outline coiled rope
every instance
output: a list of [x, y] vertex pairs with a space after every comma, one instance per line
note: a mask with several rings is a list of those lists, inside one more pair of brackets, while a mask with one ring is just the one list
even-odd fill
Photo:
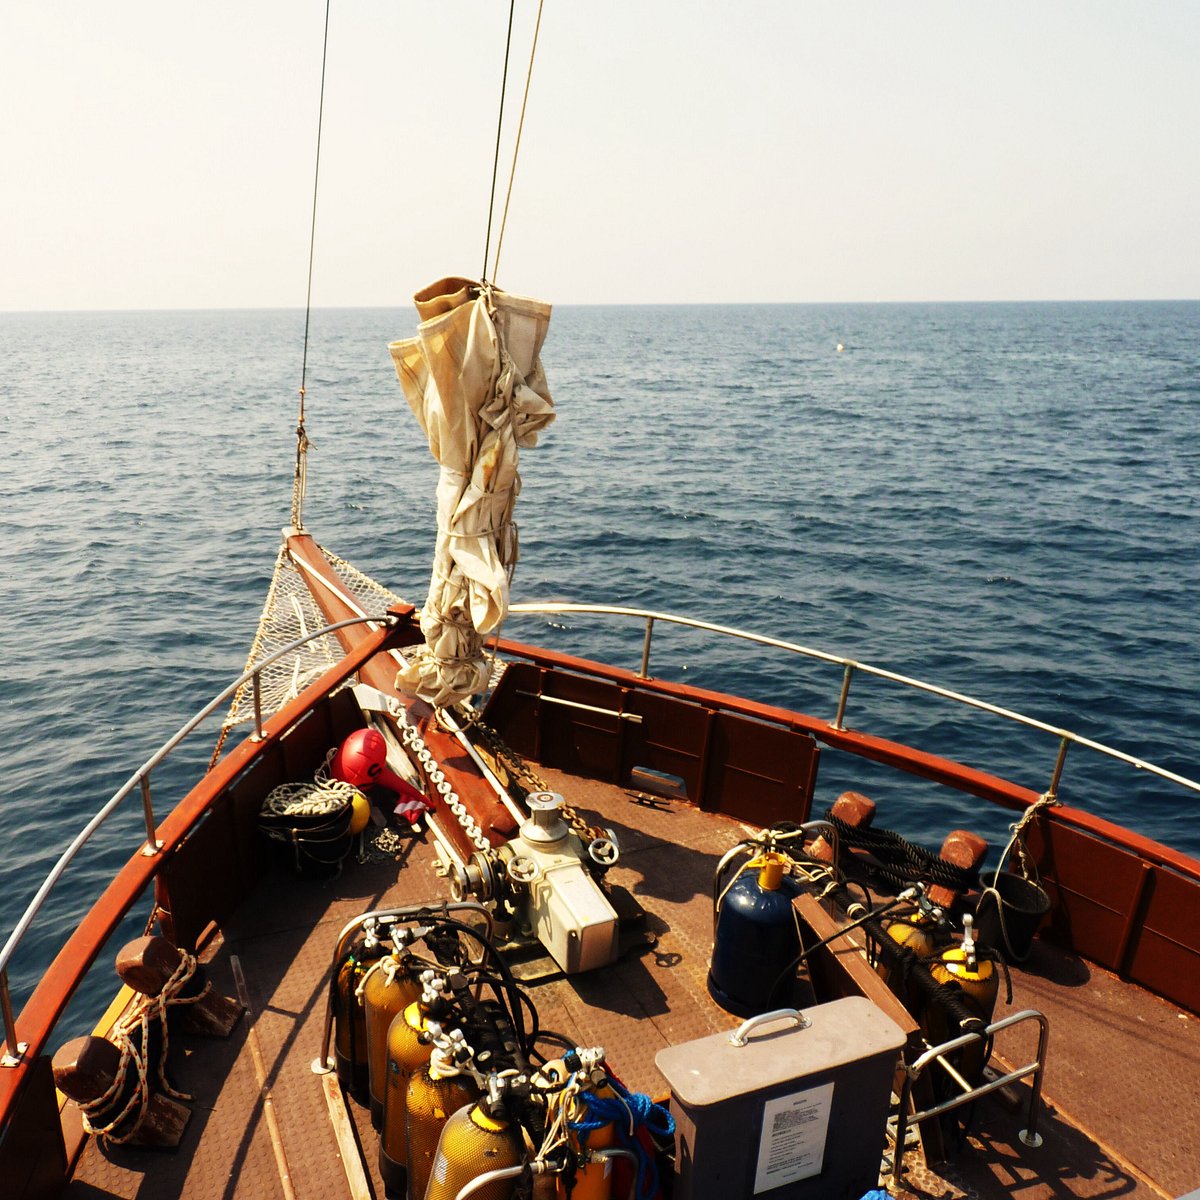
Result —
[[[342, 811], [352, 800], [357, 791], [353, 786], [340, 780], [327, 779], [313, 782], [287, 783], [277, 786], [264, 800], [261, 811], [264, 815], [282, 817], [332, 815]], [[290, 840], [279, 831], [267, 829], [268, 836], [275, 837], [279, 840]]]
[[[349, 784], [328, 776], [327, 769], [335, 749], [329, 754], [312, 782], [283, 783], [272, 790], [264, 800], [260, 810], [258, 828], [268, 839], [291, 846], [295, 870], [302, 873], [304, 866], [302, 854], [314, 863], [340, 870], [342, 862], [351, 849], [352, 840], [348, 834], [348, 818], [344, 818], [358, 790]], [[317, 846], [333, 846], [333, 851], [318, 851]], [[334, 856], [322, 857], [323, 852]], [[339, 851], [338, 843], [345, 843]]]
[[838, 818], [830, 808], [823, 817], [837, 829], [842, 843], [866, 851], [876, 860], [878, 873], [886, 880], [901, 887], [917, 881], [929, 881], [959, 891], [967, 891], [979, 886], [979, 875], [977, 870], [958, 867], [924, 848], [909, 842], [894, 831], [857, 828]]
[[[110, 1037], [120, 1052], [120, 1063], [111, 1085], [103, 1095], [80, 1105], [85, 1130], [108, 1144], [123, 1144], [135, 1137], [143, 1124], [148, 1111], [152, 1085], [151, 1070], [159, 1090], [174, 1099], [191, 1100], [193, 1096], [172, 1088], [167, 1075], [167, 1059], [169, 1051], [169, 1031], [167, 1012], [170, 1007], [196, 1003], [209, 993], [212, 984], [208, 982], [192, 996], [183, 994], [198, 971], [198, 959], [179, 949], [180, 963], [156, 997], [144, 996], [135, 1007], [114, 1026]], [[135, 1084], [126, 1101], [115, 1115], [105, 1120], [99, 1119], [118, 1099], [124, 1090], [131, 1068], [136, 1074]], [[156, 1028], [160, 1036], [160, 1051], [155, 1063], [150, 1062], [152, 1038]], [[128, 1127], [118, 1133], [118, 1128], [127, 1123]]]
[[615, 1094], [611, 1098], [599, 1096], [594, 1091], [580, 1091], [577, 1099], [588, 1115], [580, 1120], [568, 1120], [567, 1126], [579, 1136], [580, 1144], [585, 1147], [590, 1133], [606, 1125], [612, 1124], [623, 1148], [633, 1152], [637, 1160], [637, 1200], [650, 1200], [659, 1190], [659, 1176], [655, 1158], [638, 1135], [641, 1130], [655, 1142], [663, 1142], [675, 1133], [675, 1122], [669, 1111], [645, 1094], [631, 1092], [610, 1074], [607, 1081]]

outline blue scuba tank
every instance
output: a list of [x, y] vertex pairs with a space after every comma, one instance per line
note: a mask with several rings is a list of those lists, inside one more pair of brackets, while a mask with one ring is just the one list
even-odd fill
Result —
[[752, 861], [725, 891], [718, 911], [712, 958], [707, 983], [709, 994], [725, 1010], [742, 1017], [754, 1016], [789, 1004], [792, 991], [790, 979], [780, 978], [801, 951], [792, 901], [801, 888], [786, 872], [784, 856], [769, 852]]

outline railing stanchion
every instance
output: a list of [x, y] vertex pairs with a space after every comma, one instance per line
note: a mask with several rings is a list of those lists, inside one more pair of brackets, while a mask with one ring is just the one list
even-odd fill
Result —
[[1056, 798], [1065, 763], [1065, 759], [1072, 739], [1068, 735], [1064, 735], [1060, 741], [1057, 757], [1050, 784], [1045, 795], [1052, 799]]
[[0, 969], [0, 1015], [3, 1025], [5, 1052], [0, 1059], [0, 1067], [7, 1068], [19, 1066], [28, 1048], [27, 1044], [18, 1042], [9, 989], [7, 969]]
[[650, 616], [646, 620], [646, 626], [643, 647], [641, 667], [639, 677], [644, 679], [649, 677], [648, 673], [653, 629], [654, 623], [654, 617]]
[[157, 840], [156, 833], [156, 826], [152, 806], [149, 773], [140, 775], [139, 782], [142, 800], [146, 832], [146, 843], [141, 852], [145, 856], [150, 857], [156, 855], [161, 848], [162, 843]]
[[844, 728], [843, 721], [855, 665], [851, 662], [845, 662], [843, 680], [836, 715], [833, 722], [833, 728], [839, 730]]

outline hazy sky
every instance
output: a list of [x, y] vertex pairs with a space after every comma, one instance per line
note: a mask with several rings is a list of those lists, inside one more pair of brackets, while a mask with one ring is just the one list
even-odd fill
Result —
[[[514, 197], [498, 283], [560, 303], [1200, 297], [1200, 4], [1190, 0], [947, 2], [763, 0], [546, 0]], [[0, 12], [0, 310], [304, 305], [324, 0], [213, 0], [187, 5], [158, 1], [5, 0]], [[314, 304], [397, 305], [440, 275], [481, 271], [507, 7], [503, 0], [332, 0]], [[508, 129], [518, 114], [537, 0], [518, 0]]]

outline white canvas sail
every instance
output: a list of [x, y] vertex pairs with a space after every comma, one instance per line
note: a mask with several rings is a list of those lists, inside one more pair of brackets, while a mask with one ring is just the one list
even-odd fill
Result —
[[415, 294], [414, 301], [421, 320], [416, 337], [391, 343], [390, 349], [403, 390], [441, 468], [437, 492], [437, 538], [429, 594], [420, 619], [427, 645], [411, 653], [398, 681], [436, 705], [447, 706], [481, 691], [487, 681], [487, 669], [483, 652], [484, 637], [499, 626], [507, 612], [509, 582], [520, 552], [512, 513], [520, 487], [519, 450], [536, 446], [538, 434], [556, 415], [539, 358], [548, 328], [551, 305], [461, 278], [447, 278]]

